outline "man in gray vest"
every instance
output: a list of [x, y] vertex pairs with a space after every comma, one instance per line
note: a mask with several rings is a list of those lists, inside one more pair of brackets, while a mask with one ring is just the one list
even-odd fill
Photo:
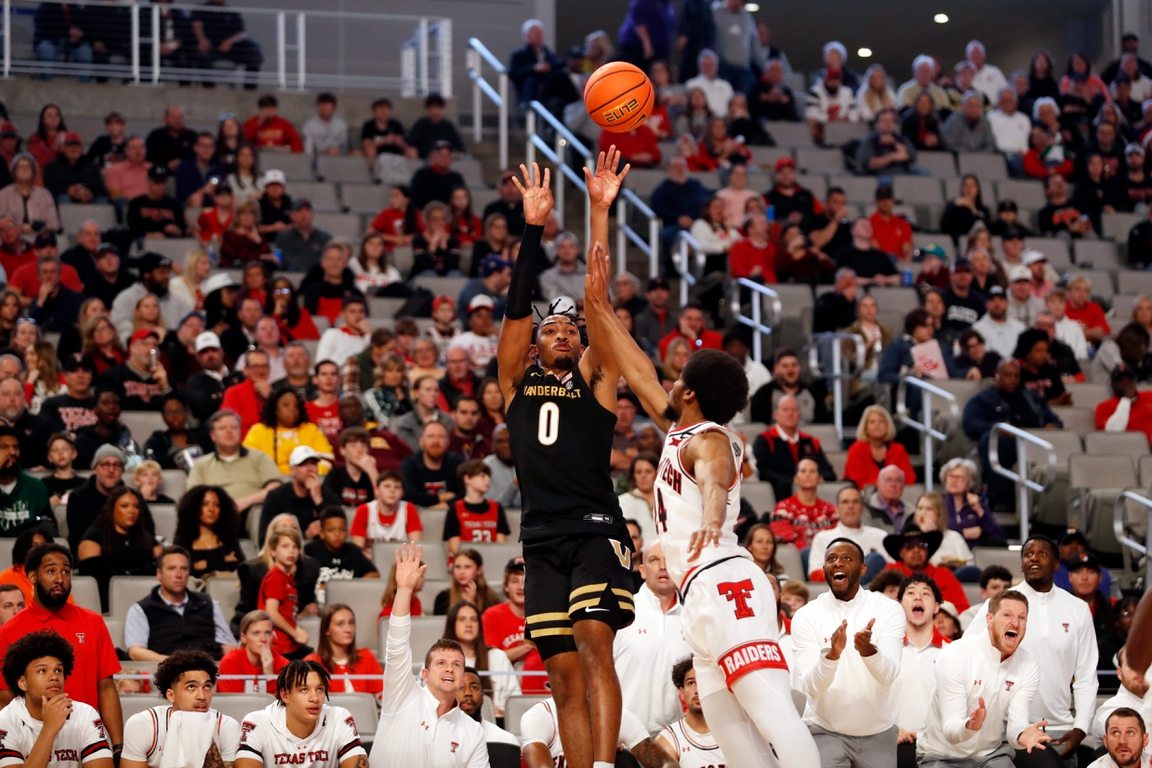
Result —
[[159, 583], [148, 596], [131, 606], [125, 619], [124, 638], [128, 653], [132, 660], [149, 661], [162, 661], [178, 649], [203, 650], [217, 659], [237, 646], [218, 603], [204, 593], [188, 591], [187, 586], [191, 563], [191, 554], [181, 546], [170, 546], [163, 548], [157, 559], [157, 575]]

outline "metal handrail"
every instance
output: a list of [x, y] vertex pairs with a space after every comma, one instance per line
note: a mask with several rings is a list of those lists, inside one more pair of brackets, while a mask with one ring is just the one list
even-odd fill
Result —
[[[697, 284], [691, 268], [689, 249], [696, 256], [697, 268], [702, 268], [705, 258], [702, 247], [696, 239], [686, 230], [680, 230], [677, 234], [677, 239], [673, 246], [673, 256], [675, 264], [680, 273], [680, 306], [685, 306], [688, 301], [689, 287]], [[758, 311], [754, 309], [754, 315], [759, 322]], [[759, 357], [755, 357], [759, 363]]]
[[[934, 452], [933, 439], [943, 442], [947, 439], [947, 433], [934, 429], [934, 413], [932, 409], [932, 397], [939, 397], [949, 404], [948, 429], [960, 421], [960, 413], [956, 396], [949, 392], [914, 376], [903, 376], [898, 384], [896, 404], [896, 417], [904, 424], [921, 433], [922, 453], [925, 459], [925, 489], [930, 493], [934, 488]], [[922, 390], [921, 417], [923, 421], [913, 419], [907, 407], [906, 399], [908, 386]]]
[[[476, 144], [482, 142], [482, 95], [487, 96], [498, 108], [499, 167], [503, 171], [508, 169], [508, 131], [509, 125], [508, 102], [508, 77], [506, 68], [487, 48], [481, 41], [474, 37], [469, 39], [466, 54], [467, 73], [473, 84], [473, 139]], [[482, 77], [482, 67], [485, 63], [497, 73], [497, 85], [495, 89]]]
[[[752, 302], [752, 317], [746, 317], [742, 314], [742, 310], [733, 317], [736, 321], [753, 329], [753, 359], [759, 363], [763, 362], [762, 336], [772, 336], [779, 321], [782, 311], [782, 302], [778, 293], [765, 285], [743, 278], [737, 278], [736, 284], [747, 288], [758, 295]], [[770, 310], [770, 318], [767, 325], [762, 320], [762, 308], [764, 299], [769, 300]], [[681, 233], [694, 243], [694, 239], [686, 233]]]
[[[988, 451], [989, 465], [994, 472], [1014, 482], [1017, 488], [1018, 510], [1021, 541], [1027, 540], [1029, 533], [1029, 514], [1031, 507], [1031, 492], [1043, 492], [1055, 479], [1057, 459], [1053, 444], [1006, 422], [995, 424], [991, 427]], [[1037, 482], [1028, 478], [1028, 466], [1027, 447], [1029, 443], [1047, 452], [1048, 460], [1043, 484]], [[1006, 468], [999, 462], [998, 439], [1001, 434], [1015, 437], [1017, 445], [1017, 471]]]
[[[844, 438], [843, 415], [844, 406], [843, 381], [859, 378], [860, 373], [864, 367], [866, 358], [866, 347], [860, 335], [837, 332], [824, 332], [811, 335], [809, 349], [809, 369], [812, 374], [833, 381], [834, 411], [834, 423], [839, 438], [842, 443]], [[846, 372], [842, 368], [841, 341], [851, 341], [855, 352], [856, 362], [855, 370]], [[823, 371], [819, 359], [820, 346], [821, 342], [831, 342], [832, 360], [832, 371], [826, 375]], [[754, 310], [758, 302], [753, 301]]]
[[[1146, 561], [1146, 573], [1144, 585], [1146, 589], [1152, 584], [1152, 557], [1148, 556], [1152, 549], [1152, 500], [1134, 491], [1124, 491], [1119, 496], [1113, 510], [1113, 528], [1115, 536], [1118, 542], [1129, 550], [1145, 557]], [[1146, 514], [1146, 540], [1143, 544], [1129, 537], [1125, 528], [1126, 516], [1126, 500], [1130, 500], [1144, 506]]]

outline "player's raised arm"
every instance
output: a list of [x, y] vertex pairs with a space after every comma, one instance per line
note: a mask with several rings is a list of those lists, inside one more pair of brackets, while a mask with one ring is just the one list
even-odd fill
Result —
[[661, 386], [652, 362], [620, 322], [613, 310], [608, 293], [610, 278], [609, 256], [600, 243], [594, 243], [588, 257], [588, 270], [585, 287], [585, 312], [590, 338], [594, 322], [598, 331], [604, 335], [620, 372], [625, 378], [629, 386], [638, 397], [645, 410], [661, 430], [666, 432], [672, 422], [663, 416], [667, 403], [667, 394]]
[[533, 322], [531, 297], [534, 289], [536, 276], [534, 271], [545, 221], [553, 209], [553, 199], [550, 187], [550, 169], [545, 169], [542, 176], [538, 165], [534, 163], [531, 174], [524, 165], [520, 166], [524, 179], [524, 183], [514, 176], [513, 180], [523, 197], [525, 228], [518, 257], [513, 266], [506, 307], [497, 349], [499, 383], [507, 403], [511, 404], [518, 383], [529, 363], [529, 351], [532, 345]]
[[683, 456], [684, 468], [695, 477], [703, 501], [703, 514], [700, 529], [693, 533], [689, 545], [689, 562], [696, 559], [705, 546], [718, 544], [721, 536], [721, 528], [727, 508], [727, 496], [739, 473], [728, 437], [722, 432], [710, 431], [696, 435], [689, 441]]

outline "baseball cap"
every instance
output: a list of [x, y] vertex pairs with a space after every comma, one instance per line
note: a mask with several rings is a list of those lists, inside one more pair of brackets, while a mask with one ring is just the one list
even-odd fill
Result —
[[501, 179], [501, 184], [506, 183], [516, 178], [516, 174], [511, 171], [507, 171], [502, 174]]
[[468, 311], [471, 312], [484, 308], [491, 310], [495, 308], [494, 300], [489, 296], [485, 294], [478, 294], [471, 299], [468, 306]]
[[1004, 288], [998, 285], [992, 285], [987, 291], [988, 298], [990, 299], [994, 297], [1005, 298], [1006, 294]]
[[521, 556], [516, 556], [509, 560], [505, 567], [505, 574], [516, 573], [523, 573], [525, 570], [525, 559]]
[[112, 254], [118, 257], [121, 255], [118, 247], [112, 243], [104, 242], [100, 244], [96, 250], [96, 259], [107, 254]]
[[195, 349], [197, 353], [206, 349], [221, 348], [221, 343], [217, 334], [211, 331], [207, 331], [198, 335], [195, 341]]
[[1136, 374], [1134, 370], [1126, 365], [1122, 363], [1114, 368], [1110, 375], [1111, 382], [1115, 383], [1125, 378], [1129, 378], [1136, 380]]
[[69, 144], [82, 145], [82, 141], [81, 134], [77, 132], [71, 131], [64, 134], [64, 143], [65, 145]]
[[72, 372], [83, 369], [87, 370], [94, 375], [96, 374], [96, 368], [93, 359], [88, 355], [80, 353], [73, 353], [66, 358], [63, 363], [63, 368], [64, 372]]
[[[1011, 240], [1022, 240], [1024, 237], [1024, 233], [1021, 228], [1014, 226], [1010, 226], [1005, 229], [1002, 234], [1002, 241]], [[1014, 202], [1011, 210], [1016, 211]]]
[[16, 125], [12, 122], [8, 121], [4, 121], [3, 123], [0, 123], [0, 138], [9, 137], [19, 137], [19, 131]]
[[960, 613], [954, 604], [949, 601], [940, 602], [940, 611], [952, 617], [955, 621], [959, 622], [959, 615]]
[[147, 172], [148, 180], [157, 183], [166, 183], [169, 177], [169, 174], [167, 170], [163, 165], [153, 164]]
[[291, 452], [289, 461], [290, 467], [296, 467], [310, 460], [320, 461], [322, 458], [319, 453], [309, 446], [305, 445], [298, 446]]
[[1144, 155], [1145, 152], [1143, 146], [1137, 143], [1129, 143], [1125, 148], [1125, 156], [1136, 154]]
[[1098, 572], [1101, 572], [1101, 565], [1098, 558], [1090, 552], [1085, 552], [1072, 559], [1068, 566], [1069, 572], [1073, 572], [1082, 568], [1089, 568]]
[[494, 273], [512, 267], [512, 261], [503, 258], [496, 254], [490, 254], [484, 258], [481, 267], [481, 276], [486, 278], [490, 276]]
[[837, 67], [827, 67], [825, 71], [825, 79], [830, 78], [839, 78], [842, 76], [842, 72], [841, 68]]
[[1032, 279], [1032, 274], [1030, 269], [1023, 265], [1014, 265], [1009, 273], [1009, 282], [1016, 282], [1023, 281], [1030, 282]]
[[1009, 199], [1005, 199], [1000, 201], [997, 207], [998, 212], [1018, 212], [1018, 207], [1014, 200]]
[[203, 294], [206, 296], [217, 290], [228, 287], [235, 287], [236, 283], [232, 276], [225, 272], [220, 272], [209, 276], [204, 282], [202, 288]]
[[91, 464], [92, 469], [106, 459], [111, 458], [117, 459], [123, 465], [126, 461], [125, 455], [121, 449], [111, 444], [104, 444], [95, 451]]
[[1124, 72], [1119, 72], [1113, 80], [1113, 84], [1117, 85], [1121, 83], [1127, 83], [1131, 84], [1132, 81], [1130, 76]]
[[783, 168], [787, 167], [795, 169], [796, 165], [795, 161], [789, 156], [779, 157], [775, 163], [774, 169], [777, 173]]
[[437, 140], [432, 147], [432, 151], [447, 150], [452, 150], [452, 145], [450, 141], [444, 140]]
[[894, 199], [894, 193], [892, 187], [888, 185], [878, 185], [875, 190], [874, 199], [878, 200], [885, 199]]
[[138, 264], [138, 271], [142, 274], [153, 271], [160, 268], [170, 268], [172, 264], [171, 260], [160, 254], [153, 252], [146, 252], [140, 258]]
[[44, 230], [37, 234], [34, 243], [34, 248], [38, 249], [57, 246], [57, 238], [54, 232]]
[[670, 286], [667, 280], [662, 277], [654, 277], [649, 280], [647, 288], [648, 291], [659, 290], [670, 290]]
[[159, 339], [159, 334], [155, 329], [143, 328], [134, 332], [130, 338], [130, 344], [151, 337]]
[[451, 297], [445, 295], [434, 298], [432, 308], [434, 312], [441, 305], [446, 303], [454, 308], [455, 308], [455, 302]]
[[1033, 264], [1047, 261], [1046, 256], [1040, 251], [1033, 249], [1028, 249], [1021, 255], [1023, 266], [1029, 266]]
[[311, 200], [304, 197], [302, 197], [295, 200], [291, 208], [292, 212], [297, 212], [305, 208], [312, 210], [313, 206]]
[[1073, 543], [1079, 543], [1087, 548], [1088, 543], [1084, 534], [1080, 531], [1076, 529], [1071, 529], [1064, 532], [1057, 541], [1057, 546], [1064, 546]]
[[965, 258], [958, 258], [952, 267], [952, 273], [972, 273], [972, 266], [970, 261]]
[[933, 243], [916, 250], [913, 255], [913, 260], [923, 260], [923, 258], [931, 256], [946, 261], [947, 257], [946, 253], [940, 245]]
[[275, 169], [270, 169], [265, 172], [262, 178], [262, 183], [265, 187], [270, 184], [275, 184], [286, 185], [286, 177], [282, 170]]

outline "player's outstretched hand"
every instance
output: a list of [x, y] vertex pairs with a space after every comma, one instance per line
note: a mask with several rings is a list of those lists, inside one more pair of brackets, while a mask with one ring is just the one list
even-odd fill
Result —
[[690, 539], [688, 561], [691, 562], [698, 558], [703, 549], [708, 545], [718, 546], [720, 540], [722, 536], [722, 532], [718, 527], [712, 526], [705, 526], [693, 533]]
[[609, 287], [611, 269], [607, 252], [602, 243], [596, 241], [589, 250], [585, 283], [585, 301], [586, 307], [591, 306], [602, 308], [607, 304], [610, 308]]
[[630, 169], [630, 164], [626, 164], [620, 172], [615, 172], [620, 163], [620, 153], [613, 144], [606, 152], [599, 152], [597, 165], [594, 175], [587, 167], [583, 168], [590, 201], [592, 205], [604, 208], [610, 206], [616, 197], [621, 186]]
[[553, 198], [550, 186], [550, 169], [545, 168], [542, 177], [538, 164], [534, 162], [531, 174], [523, 163], [519, 166], [524, 177], [524, 184], [514, 175], [512, 179], [522, 196], [526, 224], [543, 226], [553, 208]]
[[1043, 720], [1031, 725], [1022, 732], [1018, 739], [1021, 745], [1030, 753], [1035, 749], [1046, 749], [1045, 743], [1052, 741], [1051, 737], [1042, 730], [1048, 725], [1048, 721]]
[[402, 548], [395, 553], [397, 568], [396, 576], [398, 589], [405, 589], [414, 591], [420, 579], [425, 573], [427, 566], [421, 564], [422, 547], [416, 543], [402, 544]]

